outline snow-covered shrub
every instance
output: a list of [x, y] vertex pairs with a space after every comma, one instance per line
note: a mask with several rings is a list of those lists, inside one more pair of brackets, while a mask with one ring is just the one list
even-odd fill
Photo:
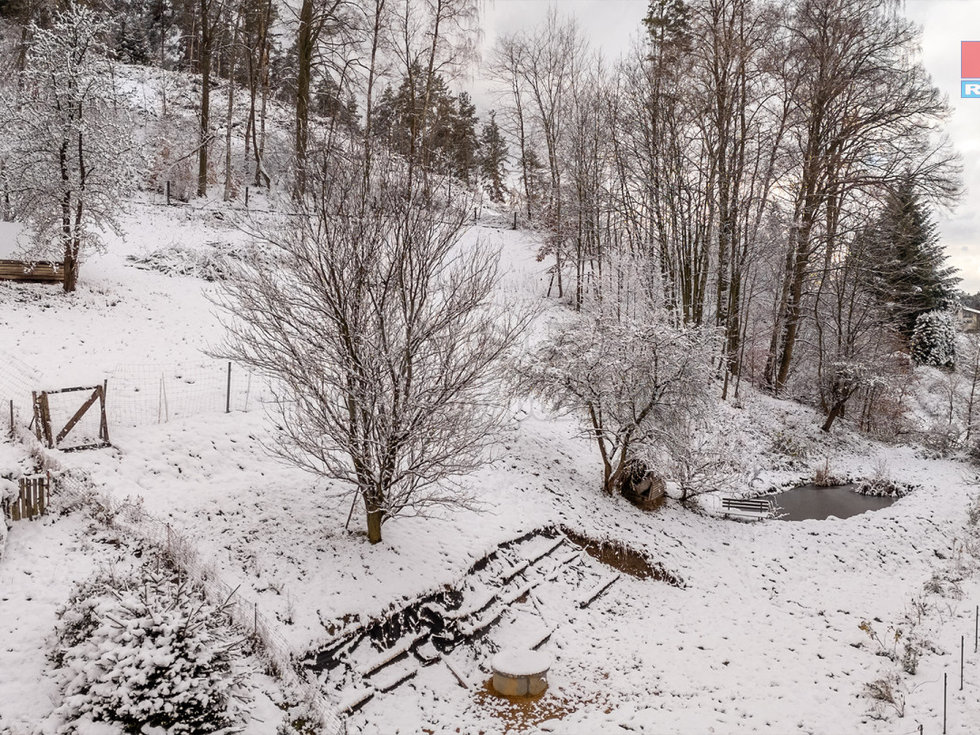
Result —
[[883, 456], [878, 456], [874, 462], [871, 475], [859, 484], [859, 492], [866, 495], [879, 496], [898, 496], [906, 494], [895, 480], [887, 459]]
[[956, 334], [954, 316], [951, 311], [936, 311], [923, 313], [917, 318], [912, 338], [912, 356], [916, 363], [944, 368], [953, 366], [955, 361], [955, 340]]
[[905, 699], [903, 682], [897, 674], [892, 673], [867, 684], [866, 693], [877, 705], [873, 714], [878, 718], [885, 718], [884, 705], [889, 705], [900, 718], [905, 716]]
[[773, 440], [772, 451], [778, 454], [795, 459], [806, 459], [809, 455], [811, 450], [809, 442], [805, 438], [788, 431], [778, 431]]
[[961, 435], [957, 428], [943, 421], [935, 421], [927, 426], [920, 436], [922, 444], [937, 457], [946, 457], [958, 451], [961, 446]]
[[839, 477], [832, 468], [829, 459], [825, 458], [823, 464], [816, 466], [813, 471], [813, 484], [819, 487], [836, 487], [847, 483], [846, 479]]
[[690, 439], [676, 447], [669, 455], [669, 460], [666, 465], [668, 475], [678, 487], [680, 501], [686, 501], [707, 493], [719, 491], [732, 492], [740, 490], [750, 483], [748, 474], [740, 463], [740, 451], [730, 436], [701, 433], [696, 430], [689, 432]]
[[229, 625], [226, 606], [208, 603], [200, 586], [174, 578], [171, 573], [154, 573], [145, 568], [127, 574], [100, 573], [79, 585], [59, 613], [52, 659], [59, 670], [64, 699], [60, 712], [68, 722], [89, 720], [119, 723], [127, 733], [140, 733], [144, 726], [166, 728], [169, 735], [209, 733], [241, 722], [249, 698], [240, 654], [245, 638]]
[[308, 702], [304, 702], [289, 709], [276, 731], [276, 735], [318, 735], [328, 731], [329, 725], [315, 706]]
[[[967, 527], [975, 533], [980, 530], [980, 496], [973, 496], [968, 506], [968, 510]], [[980, 484], [980, 476], [975, 475], [969, 483], [976, 485]]]
[[229, 261], [243, 259], [246, 249], [238, 245], [219, 242], [213, 242], [202, 248], [192, 248], [176, 244], [139, 256], [131, 255], [126, 258], [140, 267], [157, 271], [172, 276], [176, 275], [197, 277], [210, 282], [223, 280], [229, 275]]
[[529, 394], [541, 398], [557, 410], [577, 415], [586, 433], [595, 443], [603, 465], [602, 489], [610, 494], [619, 490], [632, 460], [639, 458], [658, 471], [666, 469], [674, 458], [688, 451], [688, 440], [706, 425], [712, 409], [712, 358], [717, 348], [717, 335], [711, 328], [691, 328], [675, 324], [672, 316], [658, 305], [647, 304], [634, 315], [618, 314], [606, 305], [611, 313], [605, 314], [600, 308], [559, 325], [519, 366], [522, 386]]

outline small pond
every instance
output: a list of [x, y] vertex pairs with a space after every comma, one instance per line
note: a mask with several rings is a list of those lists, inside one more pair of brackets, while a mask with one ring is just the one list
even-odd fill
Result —
[[776, 508], [776, 515], [782, 520], [797, 521], [810, 519], [821, 520], [831, 517], [846, 518], [866, 512], [883, 509], [894, 503], [898, 498], [865, 495], [854, 492], [857, 486], [853, 484], [833, 487], [821, 487], [814, 485], [806, 485], [771, 496]]

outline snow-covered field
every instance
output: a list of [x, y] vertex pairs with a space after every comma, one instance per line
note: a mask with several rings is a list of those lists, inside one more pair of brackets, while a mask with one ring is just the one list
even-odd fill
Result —
[[[980, 655], [974, 653], [974, 612], [980, 597], [975, 553], [980, 537], [967, 527], [971, 468], [955, 461], [927, 459], [920, 450], [874, 444], [839, 425], [831, 438], [820, 436], [818, 415], [797, 405], [748, 393], [736, 404], [722, 405], [717, 431], [742, 436], [744, 451], [760, 469], [756, 490], [810, 479], [826, 462], [838, 476], [866, 477], [886, 467], [893, 479], [921, 487], [886, 510], [842, 520], [743, 523], [694, 512], [671, 500], [654, 513], [600, 494], [598, 457], [570, 418], [553, 417], [531, 404], [517, 411], [492, 463], [465, 481], [481, 508], [390, 521], [382, 545], [368, 545], [357, 508], [348, 527], [350, 495], [267, 456], [268, 419], [257, 402], [225, 415], [221, 400], [175, 418], [150, 407], [129, 424], [110, 425], [113, 448], [59, 455], [62, 467], [87, 475], [95, 489], [117, 500], [141, 500], [144, 511], [192, 541], [201, 557], [262, 616], [300, 659], [323, 648], [341, 630], [399, 609], [448, 586], [480, 594], [473, 564], [504, 544], [537, 529], [561, 527], [574, 534], [625, 544], [682, 581], [681, 586], [622, 574], [588, 606], [577, 604], [617, 572], [597, 559], [563, 566], [559, 550], [513, 575], [517, 595], [479, 637], [385, 692], [378, 691], [347, 719], [351, 733], [906, 733], [943, 731], [943, 674], [949, 674], [948, 733], [980, 732]], [[152, 406], [163, 406], [159, 376], [180, 367], [202, 370], [216, 362], [207, 353], [221, 342], [221, 331], [207, 298], [212, 282], [135, 267], [129, 260], [176, 244], [194, 250], [242, 239], [224, 217], [143, 199], [124, 220], [125, 235], [83, 265], [80, 290], [69, 297], [47, 286], [0, 283], [0, 348], [9, 372], [16, 359], [42, 389], [97, 383], [108, 377], [110, 405], [119, 366], [143, 365]], [[72, 584], [126, 551], [107, 540], [81, 509], [13, 524], [0, 567], [0, 733], [54, 732], [59, 698], [45, 644]], [[549, 691], [535, 704], [520, 707], [486, 693], [490, 651], [551, 633], [540, 649], [553, 656]], [[530, 235], [482, 225], [468, 232], [501, 248], [506, 269], [505, 293], [543, 295], [547, 284]], [[275, 733], [279, 715], [268, 678], [255, 678], [268, 696], [259, 699], [248, 733]], [[910, 633], [929, 643], [912, 675], [883, 653], [903, 651]], [[867, 697], [867, 684], [896, 673], [892, 704]], [[5, 444], [0, 471], [28, 463], [26, 446]], [[322, 689], [336, 705], [353, 693], [326, 673]], [[959, 690], [960, 636], [967, 636], [963, 691]], [[793, 453], [774, 439], [792, 435]]]

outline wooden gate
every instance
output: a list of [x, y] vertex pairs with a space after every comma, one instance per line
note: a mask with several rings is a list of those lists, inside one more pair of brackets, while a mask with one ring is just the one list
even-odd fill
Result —
[[[61, 443], [93, 405], [98, 401], [100, 413], [98, 441], [78, 446], [66, 447], [63, 451], [72, 451], [110, 446], [105, 407], [106, 384], [91, 387], [79, 387], [33, 393], [33, 402], [34, 412], [33, 424], [37, 438], [44, 441], [49, 448], [58, 448]], [[60, 430], [55, 434], [52, 427], [49, 400], [49, 395], [91, 391], [91, 393], [80, 407]]]
[[19, 493], [16, 499], [6, 502], [4, 508], [5, 513], [13, 521], [25, 519], [32, 519], [44, 513], [48, 505], [50, 494], [50, 475], [33, 475], [19, 478]]

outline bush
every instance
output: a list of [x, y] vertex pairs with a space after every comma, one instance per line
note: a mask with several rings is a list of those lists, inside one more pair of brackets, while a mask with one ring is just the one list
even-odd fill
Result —
[[227, 624], [227, 605], [209, 604], [199, 586], [175, 578], [170, 574], [155, 574], [145, 569], [121, 576], [103, 572], [80, 584], [60, 612], [56, 631], [57, 647], [50, 657], [61, 671], [64, 702], [60, 712], [69, 723], [81, 719], [119, 723], [126, 733], [140, 733], [145, 725], [166, 728], [169, 735], [192, 735], [210, 733], [242, 721], [249, 695], [244, 682], [247, 672], [239, 656], [244, 639]]
[[932, 311], [920, 315], [916, 320], [915, 326], [912, 338], [912, 357], [918, 364], [929, 365], [942, 368], [953, 367], [955, 359], [955, 330], [953, 313], [948, 311]]
[[212, 242], [198, 249], [176, 244], [139, 256], [131, 255], [126, 258], [138, 267], [158, 271], [167, 275], [193, 276], [211, 282], [225, 280], [229, 272], [230, 261], [242, 259], [246, 254], [245, 248], [237, 245], [218, 242]]

